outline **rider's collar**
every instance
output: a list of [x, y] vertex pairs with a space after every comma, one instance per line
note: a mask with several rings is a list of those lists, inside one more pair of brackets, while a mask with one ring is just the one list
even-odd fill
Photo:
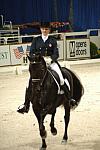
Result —
[[42, 33], [42, 38], [44, 42], [48, 39], [48, 35], [46, 36], [45, 37]]

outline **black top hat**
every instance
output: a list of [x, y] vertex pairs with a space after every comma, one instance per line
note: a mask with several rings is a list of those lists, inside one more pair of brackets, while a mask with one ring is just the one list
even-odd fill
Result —
[[40, 27], [43, 28], [50, 28], [51, 27], [49, 22], [41, 22]]

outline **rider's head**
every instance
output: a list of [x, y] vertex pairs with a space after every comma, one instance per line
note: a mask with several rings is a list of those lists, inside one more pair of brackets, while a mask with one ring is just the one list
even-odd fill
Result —
[[47, 36], [50, 32], [51, 26], [50, 28], [50, 23], [48, 22], [41, 22], [40, 28], [41, 32], [44, 36]]

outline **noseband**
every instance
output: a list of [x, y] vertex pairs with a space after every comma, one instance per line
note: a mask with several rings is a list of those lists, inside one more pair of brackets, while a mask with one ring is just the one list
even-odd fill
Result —
[[38, 79], [32, 79], [32, 82], [37, 82], [41, 80], [37, 78]]

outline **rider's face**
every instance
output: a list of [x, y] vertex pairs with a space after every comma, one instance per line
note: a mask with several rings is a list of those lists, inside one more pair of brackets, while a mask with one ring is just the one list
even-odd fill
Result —
[[50, 28], [47, 28], [43, 27], [45, 28], [40, 28], [41, 32], [44, 36], [47, 36], [50, 32]]

